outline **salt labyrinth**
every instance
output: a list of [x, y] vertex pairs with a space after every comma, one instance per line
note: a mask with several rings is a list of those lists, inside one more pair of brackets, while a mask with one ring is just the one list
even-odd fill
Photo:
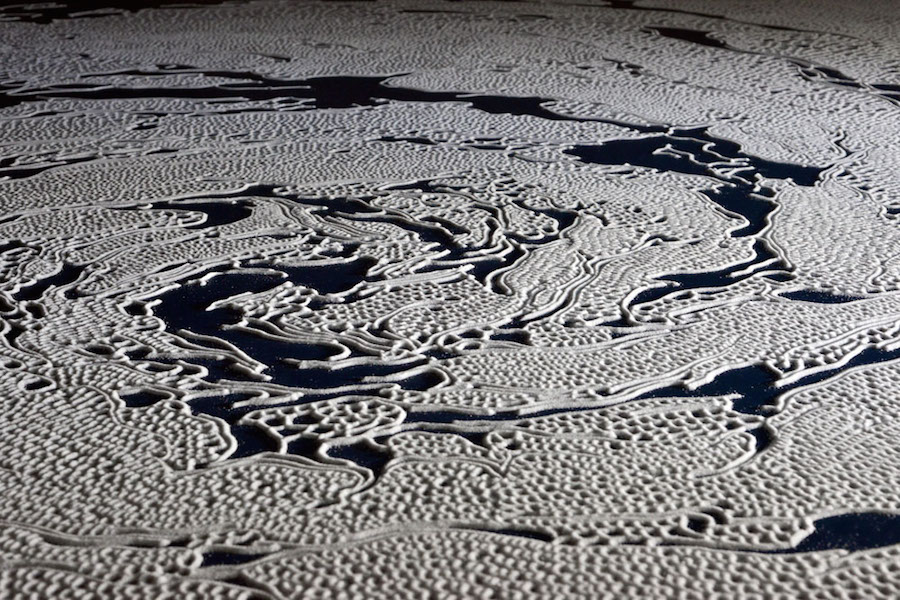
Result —
[[900, 594], [900, 17], [897, 2], [652, 0], [585, 3], [463, 1], [118, 3], [98, 1], [0, 5], [0, 596], [7, 598], [697, 598], [897, 598]]

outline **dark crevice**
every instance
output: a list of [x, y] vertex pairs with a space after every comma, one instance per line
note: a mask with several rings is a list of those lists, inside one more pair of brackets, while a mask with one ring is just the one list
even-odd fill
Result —
[[545, 531], [533, 528], [517, 527], [492, 527], [477, 525], [456, 524], [450, 527], [455, 530], [471, 531], [530, 539], [548, 543], [556, 541], [556, 536]]
[[8, 325], [8, 329], [4, 334], [4, 338], [9, 346], [13, 348], [18, 348], [16, 341], [25, 331], [24, 327], [14, 322], [8, 318], [4, 317]]
[[96, 100], [170, 98], [205, 100], [229, 100], [260, 101], [280, 99], [292, 99], [312, 102], [302, 107], [308, 110], [330, 108], [335, 109], [378, 105], [386, 101], [443, 103], [448, 102], [463, 102], [478, 110], [492, 114], [527, 115], [549, 120], [606, 123], [646, 133], [660, 133], [667, 130], [665, 126], [649, 126], [609, 119], [593, 118], [579, 118], [558, 114], [543, 105], [554, 102], [552, 98], [486, 95], [466, 92], [435, 92], [387, 85], [388, 77], [321, 77], [302, 80], [285, 80], [269, 78], [250, 72], [208, 71], [190, 68], [178, 68], [153, 71], [126, 71], [118, 74], [149, 76], [161, 76], [180, 73], [241, 80], [241, 83], [191, 87], [145, 87], [99, 86], [95, 84], [60, 85], [37, 89], [0, 90], [0, 100], [7, 105], [53, 98], [92, 99]]
[[710, 36], [709, 32], [684, 28], [660, 27], [649, 27], [644, 30], [666, 38], [674, 39], [708, 47], [727, 50], [733, 52], [755, 56], [768, 56], [786, 61], [796, 67], [800, 75], [809, 82], [823, 82], [862, 91], [866, 91], [896, 104], [900, 104], [900, 97], [891, 93], [892, 84], [868, 84], [850, 76], [834, 68], [812, 62], [798, 57], [772, 54], [740, 49]]
[[265, 557], [270, 553], [252, 553], [236, 552], [214, 551], [202, 552], [202, 562], [201, 567], [222, 566], [243, 565]]
[[393, 454], [389, 448], [377, 441], [366, 438], [351, 443], [331, 446], [327, 451], [327, 455], [332, 458], [347, 460], [371, 471], [376, 480], [382, 476], [388, 463], [393, 458]]
[[238, 441], [237, 447], [230, 457], [234, 459], [244, 458], [257, 455], [263, 453], [272, 453], [280, 451], [281, 447], [280, 442], [267, 434], [263, 429], [251, 424], [242, 424], [229, 422], [231, 435]]
[[154, 202], [148, 206], [132, 207], [115, 210], [144, 210], [148, 209], [161, 210], [174, 210], [202, 212], [207, 216], [202, 223], [186, 226], [185, 229], [204, 229], [222, 226], [237, 222], [250, 216], [252, 212], [252, 203], [248, 200], [225, 200], [210, 202], [198, 201], [190, 199]]
[[[686, 174], [709, 176], [724, 182], [752, 189], [757, 182], [756, 174], [771, 179], [789, 179], [802, 186], [810, 186], [816, 183], [825, 167], [808, 166], [771, 161], [742, 152], [739, 144], [723, 138], [713, 137], [705, 127], [696, 129], [673, 129], [667, 134], [628, 139], [609, 140], [598, 145], [577, 145], [567, 152], [587, 163], [642, 166], [662, 171], [673, 171]], [[718, 172], [714, 170], [715, 166], [730, 168], [741, 167], [739, 174]]]
[[746, 414], [766, 416], [772, 414], [777, 398], [794, 390], [823, 382], [849, 369], [861, 366], [877, 364], [900, 358], [900, 350], [891, 351], [869, 346], [843, 365], [808, 375], [787, 385], [775, 387], [779, 379], [777, 374], [762, 365], [755, 365], [729, 370], [716, 376], [711, 382], [690, 390], [679, 384], [659, 388], [636, 397], [635, 399], [674, 397], [681, 398], [719, 396], [734, 394], [740, 395], [733, 403], [734, 410]]
[[48, 24], [54, 21], [118, 16], [143, 10], [157, 8], [181, 9], [223, 4], [228, 0], [136, 0], [132, 1], [118, 0], [60, 0], [50, 3], [6, 2], [0, 3], [0, 22], [9, 21]]
[[154, 390], [144, 389], [126, 394], [121, 393], [118, 395], [128, 408], [144, 408], [171, 397], [171, 395], [167, 393]]
[[815, 530], [792, 549], [786, 550], [772, 551], [773, 554], [790, 554], [840, 549], [856, 552], [900, 544], [900, 515], [875, 512], [853, 512], [818, 519], [814, 523]]
[[766, 424], [747, 430], [747, 433], [751, 435], [755, 442], [754, 454], [756, 455], [768, 449], [777, 439], [777, 432], [770, 426]]
[[843, 34], [784, 26], [732, 19], [723, 15], [683, 9], [666, 7], [643, 6], [636, 4], [636, 0], [608, 0], [605, 4], [599, 5], [595, 4], [573, 3], [571, 5], [595, 8], [610, 8], [614, 9], [681, 14], [750, 25], [770, 30], [833, 35], [840, 37], [850, 37]]
[[[693, 290], [725, 288], [737, 282], [753, 277], [754, 273], [750, 267], [778, 257], [770, 250], [766, 242], [760, 240], [754, 243], [753, 250], [754, 254], [753, 258], [738, 264], [714, 271], [672, 274], [658, 277], [660, 281], [671, 282], [666, 285], [644, 290], [635, 296], [630, 305], [632, 308], [643, 304], [657, 301], [671, 294], [678, 292], [686, 293]], [[770, 269], [788, 269], [787, 264], [779, 260], [771, 264]], [[621, 321], [614, 323], [605, 323], [610, 326], [632, 326], [629, 322]], [[734, 274], [746, 270], [740, 275]]]
[[670, 27], [649, 27], [645, 29], [665, 37], [685, 41], [700, 45], [716, 48], [728, 48], [727, 44], [710, 36], [709, 32], [700, 31], [696, 30]]
[[799, 290], [797, 291], [787, 292], [779, 294], [780, 297], [791, 300], [816, 303], [821, 304], [839, 304], [852, 302], [864, 299], [864, 297], [836, 293], [824, 290]]
[[44, 163], [27, 166], [21, 166], [15, 167], [9, 166], [0, 168], [0, 180], [7, 178], [12, 180], [28, 178], [46, 171], [57, 168], [95, 160], [100, 157], [96, 156], [83, 156], [81, 157], [57, 159], [49, 163]]
[[[14, 294], [13, 298], [18, 301], [33, 300], [38, 300], [52, 288], [59, 288], [73, 283], [77, 281], [87, 267], [83, 265], [76, 265], [64, 262], [59, 271], [54, 275], [41, 279], [34, 283], [24, 287]], [[75, 297], [76, 294], [69, 289], [66, 293], [67, 298]]]
[[[855, 552], [871, 550], [900, 544], [900, 515], [871, 511], [869, 512], [853, 512], [819, 519], [814, 522], [814, 531], [792, 548], [773, 550], [757, 550], [751, 547], [743, 548], [742, 551], [758, 554], [780, 554], [787, 555], [840, 549]], [[450, 527], [455, 530], [474, 531], [531, 539], [547, 543], [578, 544], [578, 540], [570, 541], [539, 529], [515, 526], [511, 527], [494, 527], [478, 525], [457, 524]], [[702, 535], [708, 530], [708, 520], [690, 516], [687, 523], [687, 529]], [[690, 540], [666, 540], [658, 545], [669, 547], [704, 547]], [[634, 545], [641, 546], [650, 544], [650, 540], [623, 542], [623, 545]]]
[[[808, 375], [787, 385], [776, 387], [777, 375], [762, 365], [754, 365], [729, 370], [716, 376], [711, 382], [690, 390], [682, 383], [661, 387], [637, 396], [628, 402], [653, 398], [697, 398], [721, 396], [735, 394], [740, 396], [732, 401], [734, 410], [749, 415], [767, 416], [772, 414], [778, 397], [791, 391], [828, 380], [849, 369], [866, 365], [875, 365], [900, 358], [900, 349], [890, 351], [869, 346], [843, 365]], [[564, 414], [603, 410], [603, 408], [589, 403], [581, 406], [554, 408], [522, 414], [519, 409], [500, 411], [490, 414], [476, 414], [462, 411], [418, 409], [409, 412], [405, 420], [406, 424], [437, 425], [467, 424], [485, 423], [485, 432], [496, 428], [489, 423], [515, 424], [539, 418]], [[774, 432], [770, 430], [752, 433], [759, 443], [768, 446], [773, 440]], [[439, 431], [453, 431], [446, 428]]]

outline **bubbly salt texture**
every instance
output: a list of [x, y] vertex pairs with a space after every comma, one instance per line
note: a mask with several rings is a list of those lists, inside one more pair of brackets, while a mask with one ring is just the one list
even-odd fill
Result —
[[900, 11], [894, 3], [682, 1], [548, 2], [260, 2], [186, 4], [98, 2], [0, 6], [0, 562], [0, 596], [14, 598], [895, 598], [900, 592], [900, 105]]

